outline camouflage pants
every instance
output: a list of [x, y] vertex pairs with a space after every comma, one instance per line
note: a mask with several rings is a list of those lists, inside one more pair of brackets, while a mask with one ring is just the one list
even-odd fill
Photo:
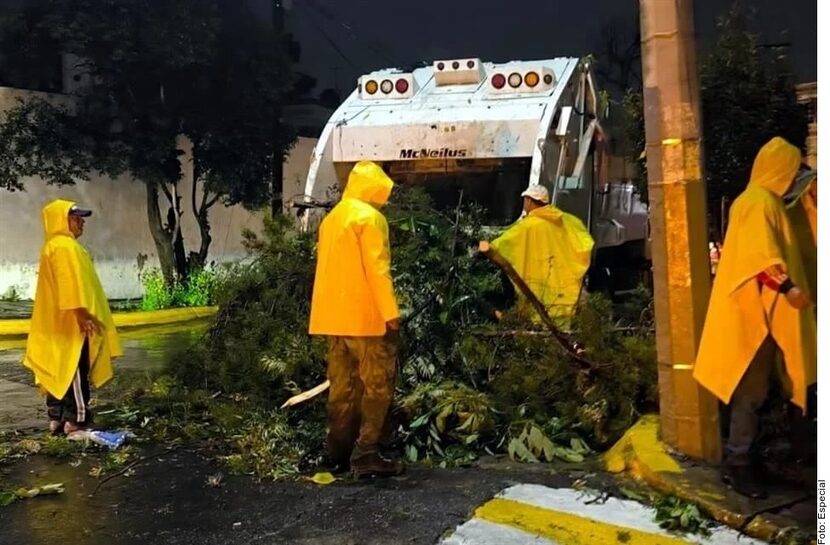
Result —
[[397, 335], [388, 335], [383, 337], [330, 337], [327, 361], [327, 376], [330, 382], [328, 405], [328, 437], [327, 442], [329, 457], [334, 461], [348, 461], [356, 442], [363, 452], [377, 449], [382, 438], [394, 392], [396, 372]]

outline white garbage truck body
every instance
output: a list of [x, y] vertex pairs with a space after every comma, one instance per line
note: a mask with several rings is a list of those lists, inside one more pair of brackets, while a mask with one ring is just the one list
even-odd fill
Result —
[[480, 204], [488, 213], [488, 221], [496, 227], [511, 224], [521, 213], [521, 193], [528, 185], [541, 184], [549, 189], [554, 205], [582, 219], [596, 240], [598, 277], [614, 278], [617, 266], [641, 268], [646, 259], [648, 230], [647, 211], [632, 184], [605, 179], [604, 135], [600, 121], [601, 108], [588, 62], [573, 57], [495, 64], [471, 58], [435, 61], [432, 65], [406, 72], [395, 69], [381, 70], [359, 77], [358, 86], [338, 108], [324, 127], [312, 157], [304, 194], [300, 200], [305, 222], [314, 222], [315, 206], [335, 202], [355, 162], [368, 159], [381, 164], [397, 183], [423, 186], [439, 206], [455, 206], [460, 198]]

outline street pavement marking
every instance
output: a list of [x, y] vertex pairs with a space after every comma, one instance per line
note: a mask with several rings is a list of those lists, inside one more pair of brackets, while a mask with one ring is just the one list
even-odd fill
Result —
[[494, 523], [477, 518], [473, 518], [457, 528], [453, 534], [441, 543], [441, 545], [511, 545], [515, 544], [530, 545], [559, 545], [549, 540], [509, 526]]
[[571, 489], [554, 489], [538, 485], [522, 484], [506, 489], [495, 498], [476, 509], [473, 518], [460, 526], [440, 545], [598, 545], [618, 543], [628, 545], [763, 545], [762, 542], [743, 536], [731, 529], [720, 526], [714, 528], [710, 536], [676, 535], [663, 530], [654, 520], [654, 510], [634, 501], [609, 498], [604, 502], [585, 503], [592, 499], [589, 494]]
[[624, 543], [630, 545], [684, 545], [688, 543], [679, 538], [644, 532], [631, 528], [616, 525], [566, 513], [550, 510], [516, 501], [497, 498], [488, 502], [476, 510], [475, 516], [491, 522], [505, 524], [545, 537], [555, 543], [573, 545], [605, 544]]

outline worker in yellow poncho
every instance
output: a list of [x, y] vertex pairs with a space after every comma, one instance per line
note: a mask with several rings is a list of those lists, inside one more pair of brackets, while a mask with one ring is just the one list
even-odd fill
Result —
[[113, 377], [112, 359], [123, 354], [106, 297], [90, 256], [77, 240], [83, 235], [85, 219], [93, 212], [76, 207], [72, 201], [54, 200], [42, 209], [45, 239], [40, 258], [36, 293], [24, 364], [33, 371], [36, 383], [46, 395], [50, 429], [54, 433], [70, 433], [84, 427], [91, 421], [90, 401], [90, 384], [99, 388]]
[[724, 481], [740, 493], [752, 497], [764, 497], [766, 492], [751, 461], [750, 453], [758, 428], [758, 410], [767, 396], [777, 353], [782, 352], [793, 403], [804, 410], [806, 405], [807, 388], [816, 381], [817, 347], [815, 314], [806, 288], [807, 280], [802, 257], [782, 198], [792, 185], [801, 160], [800, 150], [781, 138], [775, 138], [762, 147], [754, 162], [748, 187], [733, 203], [721, 260], [714, 283], [703, 333], [694, 369], [694, 378], [731, 408], [730, 427], [722, 476]]
[[327, 446], [329, 462], [334, 470], [342, 470], [349, 466], [357, 476], [370, 475], [386, 476], [401, 473], [402, 465], [381, 455], [379, 445], [394, 391], [399, 323], [399, 311], [392, 283], [388, 223], [379, 210], [388, 202], [394, 183], [376, 163], [361, 160], [351, 171], [342, 199], [323, 220], [319, 230], [317, 265], [312, 299], [309, 334], [328, 336], [327, 376], [330, 382], [328, 405], [328, 427]]
[[[549, 193], [543, 185], [531, 185], [523, 194], [525, 216], [492, 242], [492, 247], [509, 262], [548, 311], [551, 318], [558, 327], [568, 329], [581, 292], [583, 278], [589, 268], [594, 241], [581, 220], [550, 205]], [[538, 316], [519, 293], [519, 309], [536, 322], [540, 321]]]

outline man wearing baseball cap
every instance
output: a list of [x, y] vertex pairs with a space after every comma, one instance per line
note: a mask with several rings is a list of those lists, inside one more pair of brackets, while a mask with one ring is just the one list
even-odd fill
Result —
[[[510, 263], [532, 291], [547, 309], [550, 316], [558, 326], [567, 329], [580, 295], [583, 278], [589, 267], [594, 241], [581, 220], [551, 205], [548, 190], [542, 185], [531, 185], [521, 195], [524, 200], [524, 217], [512, 226], [492, 243], [492, 247]], [[535, 321], [539, 318], [524, 300], [519, 297], [519, 309]]]
[[107, 300], [92, 261], [85, 248], [76, 240], [83, 235], [85, 219], [93, 214], [90, 210], [79, 207], [67, 200], [55, 200], [46, 205], [42, 211], [45, 239], [41, 252], [36, 293], [24, 365], [34, 372], [36, 384], [46, 396], [50, 430], [54, 433], [71, 433], [88, 425], [91, 419], [90, 404], [90, 385], [100, 387], [112, 378], [112, 359], [123, 354]]

